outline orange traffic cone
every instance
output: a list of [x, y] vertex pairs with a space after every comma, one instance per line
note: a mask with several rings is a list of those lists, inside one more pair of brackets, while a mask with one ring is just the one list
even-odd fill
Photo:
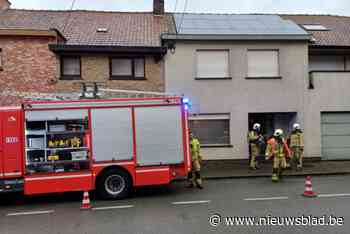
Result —
[[315, 192], [314, 194], [312, 187], [311, 176], [307, 176], [306, 178], [305, 185], [305, 190], [303, 194], [304, 197], [315, 197], [317, 196]]
[[81, 206], [81, 210], [86, 210], [91, 209], [91, 206], [89, 196], [89, 192], [85, 191], [83, 195], [82, 205]]

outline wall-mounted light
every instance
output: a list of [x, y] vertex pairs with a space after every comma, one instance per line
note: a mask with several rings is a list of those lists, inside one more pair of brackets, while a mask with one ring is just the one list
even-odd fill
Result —
[[175, 41], [169, 41], [168, 44], [168, 48], [172, 54], [174, 54], [176, 50], [176, 45]]

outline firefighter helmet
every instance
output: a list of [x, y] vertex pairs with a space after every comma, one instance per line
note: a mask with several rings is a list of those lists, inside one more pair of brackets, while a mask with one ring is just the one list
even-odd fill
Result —
[[255, 123], [253, 126], [253, 130], [260, 130], [261, 126], [259, 123]]
[[275, 129], [274, 135], [275, 137], [279, 137], [283, 135], [283, 130], [281, 129], [277, 129], [276, 131]]
[[301, 127], [299, 123], [295, 123], [294, 125], [293, 123], [293, 130], [301, 130]]

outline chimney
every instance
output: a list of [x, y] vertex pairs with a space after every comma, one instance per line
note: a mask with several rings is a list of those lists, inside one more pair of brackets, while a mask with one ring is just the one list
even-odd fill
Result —
[[0, 0], [0, 10], [6, 10], [10, 8], [11, 3], [7, 0]]
[[153, 0], [153, 14], [156, 15], [163, 15], [165, 11], [164, 0]]

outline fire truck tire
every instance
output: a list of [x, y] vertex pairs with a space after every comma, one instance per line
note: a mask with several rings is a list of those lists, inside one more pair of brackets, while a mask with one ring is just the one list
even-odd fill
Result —
[[103, 173], [100, 178], [98, 178], [96, 185], [97, 190], [97, 194], [103, 199], [109, 199], [107, 200], [116, 199], [121, 199], [125, 198], [129, 196], [131, 191], [132, 191], [132, 182], [129, 174], [126, 172], [122, 170], [115, 169], [111, 169]]

